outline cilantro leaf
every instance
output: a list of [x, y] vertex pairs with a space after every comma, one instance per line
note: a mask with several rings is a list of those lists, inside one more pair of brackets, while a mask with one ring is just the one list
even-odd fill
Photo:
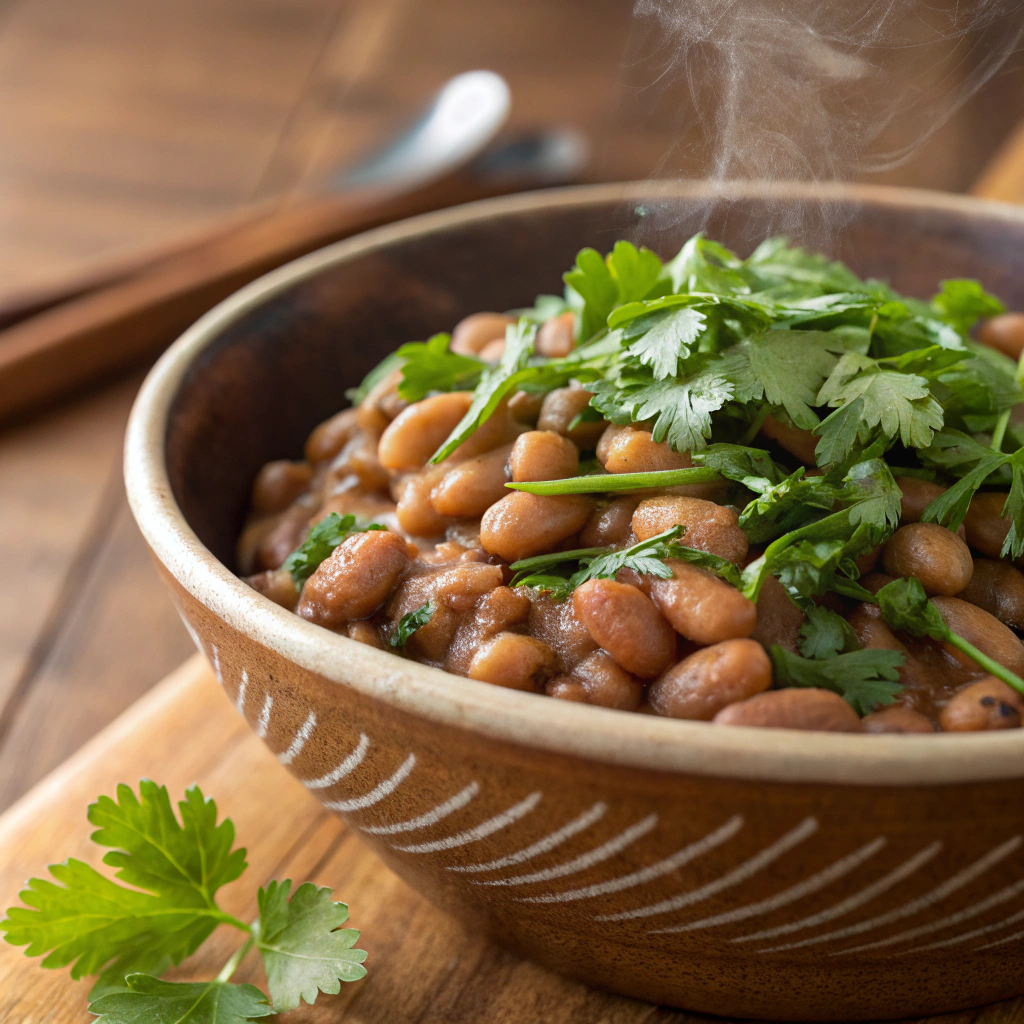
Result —
[[389, 640], [390, 647], [398, 649], [404, 649], [410, 638], [416, 631], [429, 622], [435, 610], [434, 605], [429, 601], [418, 608], [402, 616], [399, 620], [394, 634]]
[[232, 850], [234, 828], [230, 821], [216, 822], [216, 805], [193, 786], [179, 804], [181, 823], [175, 818], [166, 789], [144, 779], [138, 798], [128, 786], [118, 786], [116, 801], [104, 796], [89, 808], [89, 820], [98, 827], [92, 838], [101, 845], [119, 847], [106, 855], [103, 862], [118, 869], [116, 877], [136, 889], [117, 884], [75, 858], [49, 868], [56, 883], [34, 877], [20, 895], [27, 907], [13, 907], [1, 925], [11, 945], [28, 945], [27, 956], [47, 954], [43, 967], [71, 966], [74, 979], [104, 971], [100, 987], [116, 985], [124, 975], [140, 969], [161, 971], [196, 950], [219, 922], [238, 923], [218, 909], [213, 896], [221, 886], [239, 877], [245, 867], [245, 850]]
[[979, 282], [972, 279], [953, 279], [940, 282], [941, 290], [931, 301], [931, 305], [943, 321], [949, 324], [961, 334], [966, 335], [979, 319], [996, 315], [1005, 311], [1005, 307], [997, 298], [986, 292]]
[[432, 464], [439, 462], [452, 454], [484, 422], [494, 413], [503, 398], [515, 388], [531, 372], [526, 368], [533, 353], [538, 328], [536, 324], [526, 319], [521, 319], [506, 329], [505, 349], [497, 366], [484, 372], [476, 390], [470, 407], [443, 444], [431, 459]]
[[936, 640], [944, 641], [950, 639], [950, 631], [939, 611], [928, 598], [920, 581], [914, 577], [905, 577], [893, 581], [880, 589], [875, 596], [886, 623], [894, 629], [904, 631], [915, 637], [927, 636]]
[[755, 335], [730, 348], [715, 364], [715, 368], [734, 383], [734, 400], [745, 403], [763, 399], [775, 406], [782, 406], [797, 427], [807, 429], [815, 427], [820, 421], [812, 409], [819, 391], [837, 364], [839, 354], [846, 350], [842, 337], [823, 331], [794, 331], [772, 330]]
[[374, 386], [386, 378], [390, 374], [401, 367], [402, 360], [397, 352], [392, 352], [366, 375], [358, 387], [346, 390], [345, 395], [353, 406], [360, 404], [367, 396]]
[[617, 379], [608, 379], [588, 384], [587, 389], [595, 394], [591, 404], [608, 419], [620, 424], [654, 419], [652, 434], [656, 442], [667, 441], [672, 448], [681, 452], [697, 451], [703, 448], [712, 431], [711, 414], [720, 409], [733, 397], [734, 385], [711, 366], [705, 366], [686, 379], [678, 378], [657, 381], [643, 371], [628, 372]]
[[341, 982], [355, 981], [367, 975], [362, 964], [367, 955], [365, 951], [352, 948], [359, 937], [359, 930], [341, 928], [348, 918], [347, 905], [331, 901], [331, 890], [308, 882], [300, 886], [290, 898], [291, 880], [271, 883], [258, 893], [259, 921], [256, 931], [258, 948], [262, 956], [274, 1009], [279, 1012], [295, 1009], [303, 999], [312, 1005], [320, 991], [330, 994], [339, 993]]
[[842, 696], [858, 714], [864, 715], [873, 711], [879, 706], [893, 703], [904, 687], [899, 682], [899, 669], [904, 660], [903, 652], [890, 650], [856, 650], [823, 660], [815, 660], [799, 656], [777, 645], [772, 645], [770, 652], [773, 665], [775, 684], [780, 687], [811, 687], [827, 689]]
[[690, 355], [692, 347], [702, 332], [707, 318], [705, 314], [694, 308], [685, 306], [663, 312], [648, 314], [630, 322], [623, 330], [623, 338], [628, 343], [626, 351], [644, 365], [650, 367], [656, 381], [676, 376], [680, 360], [684, 360]]
[[218, 980], [198, 983], [170, 983], [142, 973], [132, 973], [125, 980], [125, 989], [107, 994], [91, 1002], [89, 1006], [90, 1012], [98, 1015], [96, 1024], [215, 1024], [246, 1024], [250, 1021], [271, 1016], [275, 1013], [264, 994], [252, 985], [240, 985]]
[[814, 431], [821, 436], [815, 451], [819, 464], [824, 465], [840, 460], [854, 445], [867, 443], [878, 429], [888, 439], [898, 438], [906, 447], [923, 448], [930, 444], [934, 432], [942, 428], [944, 419], [942, 408], [931, 394], [927, 380], [915, 374], [882, 369], [877, 361], [855, 352], [848, 352], [840, 360], [818, 394], [816, 402], [836, 409]]
[[719, 294], [749, 294], [752, 290], [748, 281], [741, 271], [742, 263], [735, 254], [720, 244], [706, 238], [700, 232], [688, 240], [674, 259], [664, 267], [672, 283], [672, 290], [676, 292], [707, 292]]
[[402, 362], [402, 379], [398, 387], [399, 396], [411, 404], [424, 398], [433, 391], [448, 392], [475, 388], [488, 364], [480, 359], [450, 351], [450, 334], [436, 334], [425, 342], [412, 342], [401, 346], [395, 354]]
[[579, 338], [585, 342], [606, 327], [609, 315], [616, 306], [646, 298], [656, 286], [662, 271], [661, 261], [652, 251], [642, 248], [638, 249], [628, 242], [620, 241], [615, 244], [612, 252], [605, 259], [593, 248], [584, 248], [577, 256], [575, 266], [564, 275], [567, 291], [567, 300], [576, 313], [579, 326]]
[[312, 575], [323, 561], [346, 539], [353, 533], [387, 529], [382, 524], [373, 523], [363, 526], [358, 525], [356, 517], [350, 513], [343, 516], [335, 512], [316, 523], [305, 540], [285, 561], [281, 567], [290, 573], [297, 588], [301, 589], [306, 580]]
[[799, 630], [800, 652], [805, 658], [820, 659], [832, 658], [838, 654], [860, 649], [860, 643], [852, 627], [842, 616], [820, 605], [812, 605], [806, 609], [807, 620]]
[[767, 451], [746, 446], [723, 443], [716, 443], [708, 446], [693, 456], [694, 465], [714, 470], [725, 478], [739, 483], [758, 494], [762, 494], [786, 479], [786, 475], [773, 460]]

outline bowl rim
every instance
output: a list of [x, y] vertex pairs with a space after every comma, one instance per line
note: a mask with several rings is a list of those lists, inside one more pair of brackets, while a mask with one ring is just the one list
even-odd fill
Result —
[[171, 491], [164, 455], [167, 416], [185, 375], [200, 352], [240, 317], [298, 282], [353, 257], [402, 241], [507, 214], [538, 213], [559, 208], [655, 199], [825, 198], [881, 205], [942, 210], [1024, 224], [1024, 210], [1004, 203], [915, 189], [845, 184], [664, 181], [573, 186], [484, 200], [408, 219], [329, 245], [270, 272], [225, 299], [189, 328], [161, 357], [143, 383], [129, 418], [125, 444], [125, 483], [131, 510], [153, 554], [188, 593], [236, 630], [311, 672], [422, 718], [522, 746], [613, 765], [664, 772], [763, 781], [868, 785], [887, 787], [965, 783], [1024, 777], [1024, 729], [987, 734], [916, 736], [818, 733], [784, 729], [725, 728], [554, 700], [539, 707], [537, 695], [491, 686], [397, 657], [313, 625], [252, 590], [205, 547], [187, 523]]

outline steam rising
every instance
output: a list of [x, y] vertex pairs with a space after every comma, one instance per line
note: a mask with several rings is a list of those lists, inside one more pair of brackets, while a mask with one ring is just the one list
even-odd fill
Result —
[[[638, 23], [626, 62], [646, 80], [640, 95], [669, 91], [678, 111], [679, 147], [665, 157], [658, 171], [730, 180], [842, 180], [889, 169], [910, 158], [922, 142], [998, 71], [1024, 35], [1024, 0], [774, 0], [634, 0]], [[826, 225], [835, 214], [823, 211]]]

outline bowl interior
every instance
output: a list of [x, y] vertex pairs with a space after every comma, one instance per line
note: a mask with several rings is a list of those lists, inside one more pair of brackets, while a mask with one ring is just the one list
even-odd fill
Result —
[[[233, 548], [247, 508], [250, 483], [259, 467], [269, 459], [301, 456], [303, 441], [313, 426], [346, 405], [345, 392], [398, 344], [450, 329], [461, 317], [479, 310], [502, 310], [531, 304], [536, 294], [561, 292], [561, 276], [584, 245], [606, 250], [620, 237], [642, 243], [667, 257], [698, 229], [745, 254], [778, 222], [821, 224], [822, 196], [809, 187], [763, 190], [738, 187], [725, 200], [712, 201], [700, 185], [679, 185], [658, 191], [636, 186], [608, 186], [518, 197], [427, 217], [362, 246], [346, 243], [307, 258], [273, 290], [222, 330], [194, 361], [172, 405], [166, 436], [167, 469], [174, 497], [198, 538], [227, 566], [233, 566]], [[858, 274], [883, 278], [910, 295], [928, 297], [942, 278], [975, 276], [1013, 308], [1024, 308], [1024, 220], [997, 206], [893, 190], [841, 190], [828, 196], [830, 214], [841, 227], [828, 238], [803, 239], [848, 262]]]

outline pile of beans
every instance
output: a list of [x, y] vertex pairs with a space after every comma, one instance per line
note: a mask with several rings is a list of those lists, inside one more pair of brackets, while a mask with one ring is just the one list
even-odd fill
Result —
[[[819, 688], [774, 688], [767, 648], [776, 643], [796, 653], [804, 615], [771, 576], [755, 604], [719, 577], [688, 563], [669, 559], [670, 579], [622, 570], [615, 579], [591, 579], [561, 603], [528, 587], [511, 587], [510, 562], [545, 553], [591, 546], [625, 547], [683, 524], [686, 543], [743, 566], [756, 557], [720, 484], [678, 487], [599, 500], [587, 495], [540, 496], [506, 489], [506, 482], [560, 479], [578, 475], [581, 453], [594, 453], [608, 473], [688, 468], [691, 459], [656, 441], [642, 423], [624, 427], [577, 418], [591, 396], [576, 383], [541, 396], [517, 392], [444, 463], [428, 463], [471, 404], [470, 392], [442, 393], [408, 405], [398, 395], [398, 371], [376, 384], [359, 406], [339, 413], [312, 430], [301, 461], [274, 461], [261, 468], [252, 488], [252, 513], [238, 544], [238, 562], [252, 588], [311, 622], [366, 644], [386, 650], [400, 618], [430, 602], [434, 614], [407, 640], [405, 655], [470, 679], [603, 707], [723, 724], [871, 733], [922, 733], [1019, 728], [1024, 697], [951, 648], [891, 631], [872, 604], [855, 605], [830, 594], [825, 603], [847, 618], [863, 646], [904, 652], [898, 701], [861, 718], [838, 694]], [[901, 525], [885, 545], [860, 561], [861, 582], [873, 592], [895, 577], [917, 576], [952, 630], [1020, 676], [1024, 673], [1024, 575], [998, 555], [1010, 521], [999, 517], [1006, 493], [979, 492], [959, 532], [920, 521], [923, 509], [943, 488], [917, 478], [898, 478], [903, 495]], [[387, 530], [351, 534], [298, 589], [282, 564], [318, 521], [335, 512], [383, 524]], [[452, 350], [495, 361], [501, 354], [508, 316], [481, 312], [462, 321], [453, 332]], [[768, 419], [758, 444], [775, 445], [813, 466], [813, 437]], [[542, 355], [565, 356], [574, 346], [571, 312], [543, 324], [536, 345]]]

